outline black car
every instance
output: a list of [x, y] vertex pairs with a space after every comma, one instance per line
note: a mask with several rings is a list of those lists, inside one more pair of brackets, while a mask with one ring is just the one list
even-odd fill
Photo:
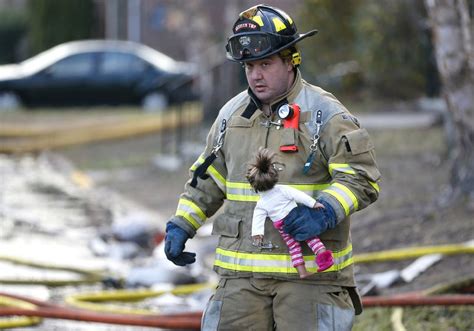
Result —
[[151, 48], [144, 45], [126, 41], [98, 40], [85, 40], [65, 43], [52, 48], [18, 64], [4, 65], [0, 66], [0, 108], [47, 106], [77, 106], [138, 104], [149, 110], [162, 110], [169, 105], [197, 99], [193, 82], [195, 70], [193, 64], [177, 61]]

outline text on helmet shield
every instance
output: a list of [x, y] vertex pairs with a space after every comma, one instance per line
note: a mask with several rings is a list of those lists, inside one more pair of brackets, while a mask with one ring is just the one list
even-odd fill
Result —
[[236, 33], [240, 30], [244, 29], [257, 30], [258, 28], [258, 26], [256, 24], [248, 22], [243, 22], [245, 23], [241, 23], [235, 26], [234, 31]]

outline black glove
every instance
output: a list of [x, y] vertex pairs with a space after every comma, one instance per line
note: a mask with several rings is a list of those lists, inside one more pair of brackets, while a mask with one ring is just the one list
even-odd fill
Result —
[[325, 208], [310, 208], [306, 206], [299, 206], [293, 209], [285, 218], [283, 224], [283, 231], [291, 236], [298, 241], [303, 241], [318, 236], [327, 230], [335, 227], [337, 222], [336, 214], [331, 206], [324, 200], [321, 199], [317, 201], [324, 205]]
[[186, 242], [190, 237], [187, 232], [177, 225], [169, 221], [166, 226], [165, 247], [165, 253], [168, 259], [175, 264], [179, 266], [184, 266], [196, 262], [195, 253], [187, 252], [183, 252]]

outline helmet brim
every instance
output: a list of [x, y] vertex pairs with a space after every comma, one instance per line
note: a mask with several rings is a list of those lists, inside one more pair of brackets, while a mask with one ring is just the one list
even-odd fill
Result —
[[227, 51], [226, 53], [226, 57], [230, 60], [234, 62], [239, 62], [243, 63], [263, 59], [278, 53], [292, 46], [306, 38], [314, 35], [318, 33], [318, 29], [313, 29], [315, 30], [311, 30], [308, 32], [303, 34], [299, 34], [298, 38], [294, 40], [275, 50], [273, 50], [260, 56], [246, 58], [244, 59], [234, 59]]

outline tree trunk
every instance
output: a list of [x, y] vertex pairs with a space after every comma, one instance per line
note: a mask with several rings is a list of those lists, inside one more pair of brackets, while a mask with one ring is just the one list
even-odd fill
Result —
[[463, 196], [468, 198], [470, 202], [474, 201], [474, 53], [472, 27], [466, 0], [425, 0], [425, 5], [427, 9], [431, 25], [437, 63], [443, 87], [443, 94], [446, 101], [453, 130], [445, 134], [453, 135], [448, 140], [454, 141], [454, 146], [448, 146], [452, 162], [450, 183], [451, 187], [451, 198]]

